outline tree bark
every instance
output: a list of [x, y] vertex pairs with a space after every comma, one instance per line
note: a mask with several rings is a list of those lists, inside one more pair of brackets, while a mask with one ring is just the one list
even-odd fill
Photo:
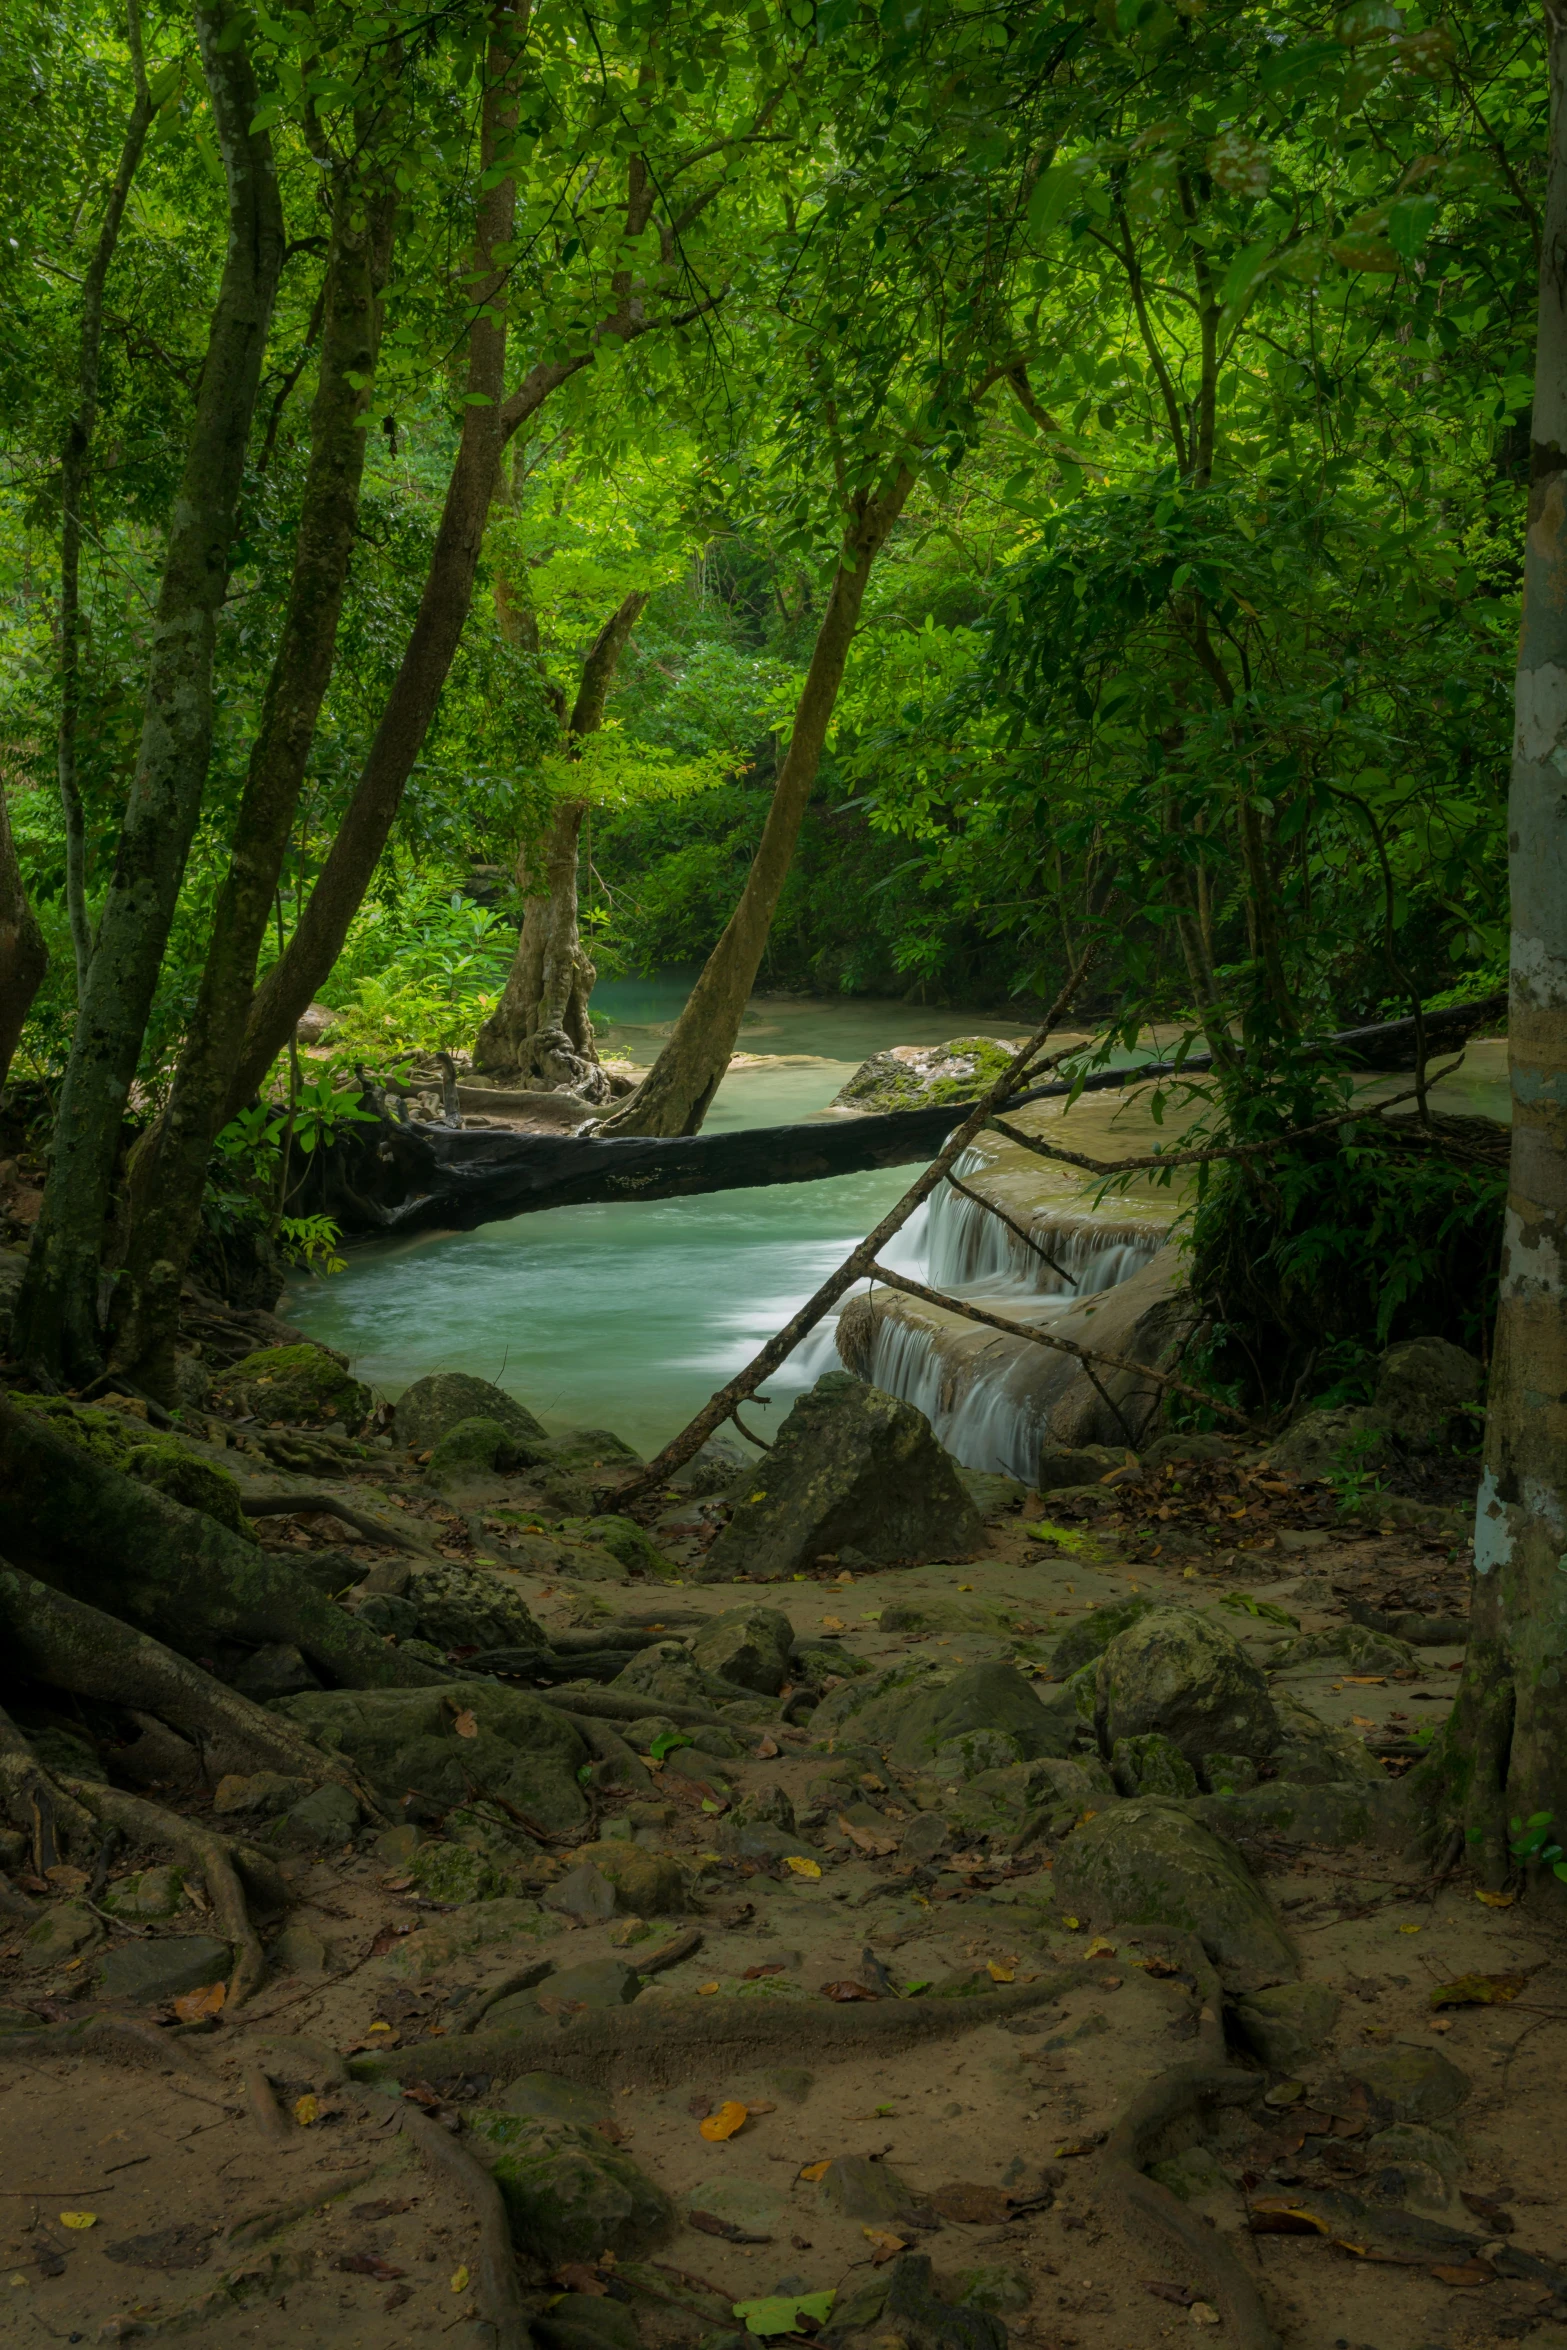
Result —
[[211, 1149], [226, 1107], [232, 1070], [243, 1039], [262, 944], [288, 844], [319, 712], [331, 674], [348, 570], [356, 543], [368, 411], [373, 397], [383, 290], [390, 258], [396, 196], [384, 187], [368, 193], [357, 175], [341, 163], [336, 169], [318, 380], [311, 416], [311, 441], [290, 590], [231, 843], [229, 866], [217, 900], [198, 997], [163, 1114], [134, 1154], [130, 1184], [131, 1232], [114, 1302], [112, 1361], [162, 1402], [171, 1402], [180, 1284], [197, 1234]]
[[76, 410], [67, 427], [62, 457], [61, 496], [62, 518], [59, 656], [60, 710], [57, 739], [57, 771], [64, 821], [66, 853], [65, 890], [75, 961], [78, 1006], [83, 1002], [93, 943], [87, 910], [84, 818], [76, 759], [80, 708], [80, 569], [82, 514], [90, 472], [100, 370], [104, 292], [129, 195], [154, 113], [144, 65], [140, 0], [128, 0], [127, 33], [136, 93], [95, 248], [83, 281]]
[[50, 1175], [16, 1315], [16, 1352], [55, 1377], [90, 1378], [102, 1365], [97, 1288], [103, 1233], [124, 1111], [201, 802], [214, 730], [212, 671], [218, 613], [226, 590], [246, 446], [283, 251], [283, 223], [269, 138], [250, 128], [259, 104], [255, 80], [231, 0], [196, 0], [196, 28], [228, 195], [228, 245], [183, 472], [175, 496], [148, 667], [138, 759], [61, 1097]]
[[352, 798], [288, 947], [254, 994], [240, 1051], [231, 1069], [224, 1115], [230, 1115], [255, 1093], [305, 1008], [331, 971], [387, 838], [446, 681], [470, 609], [488, 512], [498, 484], [506, 434], [502, 411], [508, 318], [508, 266], [494, 257], [510, 245], [515, 225], [516, 190], [510, 173], [491, 178], [516, 129], [516, 70], [531, 0], [498, 0], [491, 13], [481, 125], [481, 170], [471, 271], [475, 314], [470, 327], [463, 416], [458, 450], [415, 622]]
[[48, 952], [26, 890], [11, 829], [4, 785], [0, 780], [0, 1087], [4, 1084], [20, 1035], [48, 965]]
[[1545, 229], [1541, 254], [1531, 466], [1508, 830], [1511, 927], [1509, 1054], [1513, 1122], [1498, 1315], [1476, 1527], [1471, 1637], [1458, 1699], [1430, 1771], [1441, 1807], [1464, 1826], [1471, 1858], [1486, 1881], [1499, 1886], [1511, 1872], [1509, 1820], [1555, 1811], [1560, 1842], [1563, 1758], [1567, 1747], [1567, 1070], [1567, 719], [1567, 4], [1546, 0], [1551, 119]]
[[[533, 868], [526, 850], [518, 858], [518, 880], [524, 896], [523, 922], [515, 955], [499, 1005], [475, 1038], [474, 1065], [478, 1069], [519, 1079], [524, 1085], [577, 1093], [587, 1103], [610, 1099], [610, 1085], [600, 1069], [588, 1004], [597, 973], [580, 940], [578, 897], [579, 844], [588, 803], [584, 797], [558, 804], [545, 850], [543, 892], [527, 888]], [[566, 734], [567, 750], [600, 727], [620, 655], [649, 597], [640, 591], [628, 595], [600, 632], [585, 661]]]
[[838, 566], [795, 715], [790, 744], [777, 781], [764, 831], [735, 912], [703, 970], [665, 1048], [637, 1092], [600, 1130], [620, 1136], [686, 1136], [698, 1132], [728, 1064], [763, 954], [816, 775], [874, 558], [885, 543], [913, 486], [913, 474], [903, 469], [886, 489], [855, 494]]

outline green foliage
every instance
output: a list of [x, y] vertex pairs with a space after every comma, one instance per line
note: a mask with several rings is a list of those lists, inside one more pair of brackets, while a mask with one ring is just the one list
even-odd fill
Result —
[[1531, 1867], [1549, 1866], [1557, 1879], [1567, 1882], [1567, 1862], [1561, 1845], [1552, 1834], [1555, 1813], [1541, 1810], [1525, 1818], [1515, 1817], [1510, 1820], [1511, 1839], [1509, 1849], [1513, 1858], [1520, 1866]]

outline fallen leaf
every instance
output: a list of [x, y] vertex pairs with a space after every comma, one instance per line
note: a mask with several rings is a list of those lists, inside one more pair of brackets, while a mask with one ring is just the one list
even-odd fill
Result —
[[1467, 2209], [1482, 2220], [1493, 2234], [1500, 2236], [1512, 2234], [1517, 2226], [1513, 2214], [1499, 2201], [1460, 2189], [1460, 2198]]
[[693, 2208], [686, 2213], [687, 2223], [700, 2231], [731, 2242], [754, 2244], [771, 2242], [772, 2238], [766, 2234], [748, 2230], [720, 2216], [704, 2210]]
[[699, 2133], [706, 2141], [723, 2142], [733, 2137], [744, 2125], [748, 2117], [748, 2108], [742, 2103], [730, 2100], [721, 2104], [716, 2113], [710, 2115], [699, 2124]]
[[571, 2293], [593, 2297], [607, 2297], [608, 2287], [600, 2271], [585, 2263], [565, 2263], [552, 2273], [552, 2281]]
[[786, 1857], [785, 1864], [788, 1869], [799, 1876], [814, 1880], [819, 1879], [822, 1873], [820, 1864], [814, 1860], [804, 1856], [795, 1855]]
[[1159, 2280], [1143, 2280], [1142, 2289], [1153, 2297], [1189, 2308], [1197, 2298], [1191, 2289]]
[[733, 2305], [733, 2314], [744, 2322], [748, 2332], [763, 2338], [795, 2332], [801, 2317], [809, 2317], [819, 2326], [826, 2325], [836, 2294], [829, 2290], [808, 2295], [779, 2295]]
[[1089, 1959], [1100, 1957], [1114, 1957], [1117, 1953], [1117, 1946], [1106, 1937], [1094, 1937], [1087, 1946], [1084, 1956]]
[[188, 2023], [214, 2016], [222, 2009], [226, 1996], [226, 1982], [218, 1981], [177, 1996], [173, 2002], [173, 2012], [179, 2022]]
[[993, 1960], [987, 1962], [987, 1972], [997, 1984], [1012, 1984], [1015, 1980], [1015, 1968], [1003, 1965]]
[[1147, 1974], [1156, 1979], [1172, 1979], [1180, 1973], [1180, 1969], [1173, 1963], [1160, 1957], [1155, 1956], [1136, 1961]]
[[838, 1979], [819, 1986], [822, 1995], [835, 2002], [874, 2001], [880, 1996], [877, 1992], [853, 1979]]
[[450, 2289], [455, 2293], [459, 2293], [467, 2289], [470, 2281], [470, 2271], [466, 2265], [461, 2265], [453, 2274], [450, 2280]]
[[1383, 1675], [1348, 1675], [1343, 1677], [1343, 1686], [1385, 1686], [1387, 1677]]
[[1493, 2280], [1494, 2272], [1486, 2262], [1472, 2260], [1462, 2265], [1433, 2264], [1429, 2272], [1439, 2281], [1451, 2287], [1471, 2287], [1486, 2284]]
[[81, 2211], [61, 2211], [58, 2216], [61, 2224], [68, 2229], [77, 2231], [91, 2229], [97, 2222], [98, 2214]]
[[402, 2269], [373, 2254], [349, 2252], [339, 2255], [334, 2264], [338, 2271], [368, 2275], [380, 2281], [393, 2281], [406, 2274]]
[[1107, 2132], [1100, 2131], [1078, 2139], [1059, 2144], [1054, 2151], [1057, 2159], [1085, 2156], [1095, 2151], [1104, 2142]]
[[465, 1739], [473, 1739], [479, 1735], [476, 1718], [471, 1709], [464, 1709], [456, 1714], [453, 1725], [456, 1735]]
[[1189, 2309], [1190, 2320], [1195, 2324], [1203, 2326], [1216, 2326], [1220, 2323], [1218, 2311], [1207, 2303], [1194, 2300]]
[[850, 1821], [840, 1813], [837, 1825], [858, 1849], [870, 1857], [886, 1857], [897, 1849], [896, 1841]]
[[318, 2118], [319, 2104], [315, 2095], [307, 2092], [297, 2100], [292, 2109], [296, 2122], [303, 2127], [308, 2127], [314, 2124]]
[[831, 2165], [831, 2157], [811, 2163], [801, 2168], [797, 2175], [800, 2180], [810, 2183], [816, 2182], [825, 2176]]
[[1367, 1717], [1352, 1713], [1351, 1720], [1353, 1725], [1362, 1728], [1374, 1728], [1378, 1726], [1373, 1717]]
[[822, 1629], [829, 1631], [841, 1631], [845, 1629], [844, 1619], [834, 1615], [826, 1615], [822, 1620]]
[[1400, 1933], [1408, 1935], [1418, 1933], [1423, 1929], [1419, 1923], [1404, 1923], [1399, 1925], [1397, 1929]]
[[769, 1735], [764, 1735], [755, 1748], [755, 1756], [760, 1759], [772, 1759], [778, 1756], [781, 1750], [777, 1742]]
[[711, 1981], [697, 1986], [698, 1995], [709, 1995], [716, 1994], [721, 1987], [717, 1981]]
[[1511, 1893], [1502, 1893], [1476, 1888], [1474, 1896], [1476, 1900], [1489, 1907], [1501, 1909], [1512, 1906], [1517, 1896]]
[[749, 1967], [743, 1972], [742, 1980], [748, 1981], [761, 1979], [784, 1973], [786, 1968], [783, 1962], [766, 1962]]
[[907, 2240], [891, 2233], [864, 2226], [861, 2233], [873, 2247], [873, 2266], [879, 2266], [907, 2249]]

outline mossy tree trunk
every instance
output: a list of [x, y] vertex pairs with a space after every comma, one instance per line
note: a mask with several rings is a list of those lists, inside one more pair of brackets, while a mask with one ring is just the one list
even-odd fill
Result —
[[1488, 1885], [1499, 1886], [1513, 1870], [1511, 1819], [1554, 1813], [1559, 1836], [1567, 1816], [1567, 804], [1561, 779], [1567, 770], [1567, 4], [1546, 0], [1551, 116], [1548, 180], [1541, 252], [1532, 451], [1508, 828], [1511, 934], [1509, 1053], [1512, 1112], [1510, 1176], [1482, 1482], [1477, 1505], [1471, 1636], [1456, 1705], [1426, 1776], [1439, 1810], [1463, 1829], [1472, 1862]]
[[282, 214], [269, 136], [252, 128], [259, 100], [239, 13], [227, 0], [196, 0], [196, 31], [227, 194], [227, 250], [182, 473], [174, 497], [146, 678], [137, 762], [60, 1100], [51, 1167], [15, 1321], [14, 1351], [57, 1378], [90, 1379], [103, 1365], [98, 1303], [100, 1255], [121, 1127], [206, 781], [214, 727], [213, 666], [218, 615], [226, 592], [243, 468], [284, 246]]
[[[541, 861], [526, 846], [517, 861], [524, 911], [518, 945], [500, 1002], [475, 1039], [474, 1066], [524, 1085], [578, 1093], [587, 1103], [608, 1100], [611, 1090], [599, 1064], [588, 1003], [597, 973], [580, 940], [578, 854], [589, 801], [579, 797], [558, 803]], [[566, 751], [600, 728], [620, 655], [648, 599], [643, 592], [629, 594], [601, 630], [584, 663], [577, 696], [566, 730]]]
[[601, 1129], [611, 1135], [680, 1137], [698, 1132], [732, 1055], [747, 1000], [755, 982], [815, 779], [873, 562], [902, 511], [915, 477], [906, 468], [880, 489], [864, 489], [853, 496], [837, 569], [795, 714], [790, 743], [776, 783], [764, 831], [737, 906], [655, 1064], [630, 1100]]
[[47, 948], [28, 895], [16, 851], [3, 783], [0, 779], [0, 1081], [3, 1085], [25, 1021], [48, 966]]

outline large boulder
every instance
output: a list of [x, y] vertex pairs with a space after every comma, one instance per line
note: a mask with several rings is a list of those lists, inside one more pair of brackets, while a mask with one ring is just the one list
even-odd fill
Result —
[[428, 1375], [407, 1388], [395, 1405], [394, 1423], [398, 1438], [418, 1453], [433, 1450], [461, 1421], [477, 1418], [494, 1422], [531, 1454], [541, 1454], [550, 1442], [542, 1425], [524, 1405], [493, 1384], [465, 1373], [444, 1372]]
[[639, 1652], [608, 1685], [617, 1693], [650, 1699], [648, 1713], [656, 1712], [658, 1703], [706, 1707], [711, 1703], [700, 1667], [680, 1641], [669, 1638]]
[[509, 1647], [542, 1650], [548, 1646], [547, 1636], [518, 1592], [497, 1574], [451, 1561], [432, 1566], [416, 1565], [410, 1573], [404, 1595], [416, 1613], [416, 1636], [429, 1641], [443, 1652]]
[[1302, 1787], [1375, 1782], [1381, 1788], [1389, 1785], [1380, 1764], [1351, 1727], [1331, 1724], [1291, 1693], [1275, 1686], [1270, 1693], [1279, 1722], [1279, 1741], [1273, 1756], [1279, 1779]]
[[676, 2217], [669, 2200], [626, 2153], [612, 2148], [596, 2130], [524, 2114], [479, 2110], [466, 2115], [473, 2137], [499, 2150], [491, 2166], [517, 2248], [551, 2269], [562, 2262], [596, 2262], [605, 2251], [626, 2259], [651, 2249], [672, 2229]]
[[1373, 1406], [1344, 1406], [1309, 1410], [1300, 1416], [1270, 1448], [1270, 1466], [1308, 1483], [1373, 1471], [1387, 1461], [1390, 1447], [1387, 1426]]
[[1118, 1742], [1157, 1732], [1178, 1748], [1202, 1779], [1208, 1754], [1263, 1759], [1272, 1752], [1279, 1738], [1279, 1722], [1264, 1677], [1229, 1631], [1193, 1609], [1166, 1607], [1153, 1609], [1114, 1637], [1100, 1657], [1096, 1676], [1096, 1719], [1103, 1749], [1112, 1752]]
[[991, 1659], [968, 1667], [943, 1686], [926, 1690], [902, 1707], [890, 1751], [896, 1764], [965, 1780], [1017, 1761], [1027, 1761], [1062, 1751], [1050, 1721], [1027, 1680], [1009, 1659]]
[[1196, 1820], [1184, 1805], [1167, 1797], [1145, 1796], [1108, 1806], [1074, 1830], [1057, 1858], [1054, 1874], [1057, 1911], [1095, 1927], [1168, 1927], [1196, 1935], [1228, 1987], [1245, 1989], [1299, 1974], [1297, 1955], [1237, 1850]]
[[1477, 1407], [1483, 1395], [1484, 1373], [1478, 1358], [1438, 1336], [1409, 1340], [1389, 1348], [1381, 1358], [1373, 1406], [1397, 1438], [1418, 1448], [1437, 1447], [1450, 1439], [1456, 1419], [1460, 1433], [1466, 1429], [1473, 1439], [1479, 1432]]
[[730, 1610], [709, 1621], [696, 1640], [693, 1652], [695, 1662], [704, 1673], [763, 1695], [776, 1696], [782, 1689], [794, 1643], [794, 1633], [789, 1618], [776, 1609], [752, 1607]]
[[239, 1360], [224, 1372], [213, 1392], [213, 1403], [218, 1410], [251, 1414], [266, 1422], [279, 1421], [294, 1425], [328, 1425], [353, 1430], [361, 1426], [372, 1410], [374, 1400], [368, 1387], [353, 1378], [337, 1356], [313, 1342], [303, 1341], [291, 1345], [259, 1350]]
[[901, 1045], [886, 1049], [863, 1061], [832, 1101], [831, 1108], [882, 1114], [941, 1103], [975, 1100], [991, 1086], [1015, 1057], [1017, 1046], [1002, 1039], [967, 1035], [934, 1045]]
[[319, 1691], [279, 1701], [273, 1709], [303, 1727], [323, 1748], [348, 1755], [372, 1785], [397, 1804], [411, 1791], [451, 1810], [472, 1800], [475, 1790], [499, 1799], [552, 1833], [570, 1833], [586, 1820], [589, 1808], [576, 1774], [592, 1760], [579, 1734], [559, 1710], [524, 1692], [474, 1680], [409, 1689]]
[[753, 1580], [779, 1581], [808, 1570], [818, 1558], [851, 1546], [881, 1565], [968, 1558], [984, 1547], [982, 1520], [923, 1412], [844, 1373], [830, 1373], [796, 1403], [743, 1499], [698, 1570], [702, 1580], [723, 1581], [743, 1572]]

